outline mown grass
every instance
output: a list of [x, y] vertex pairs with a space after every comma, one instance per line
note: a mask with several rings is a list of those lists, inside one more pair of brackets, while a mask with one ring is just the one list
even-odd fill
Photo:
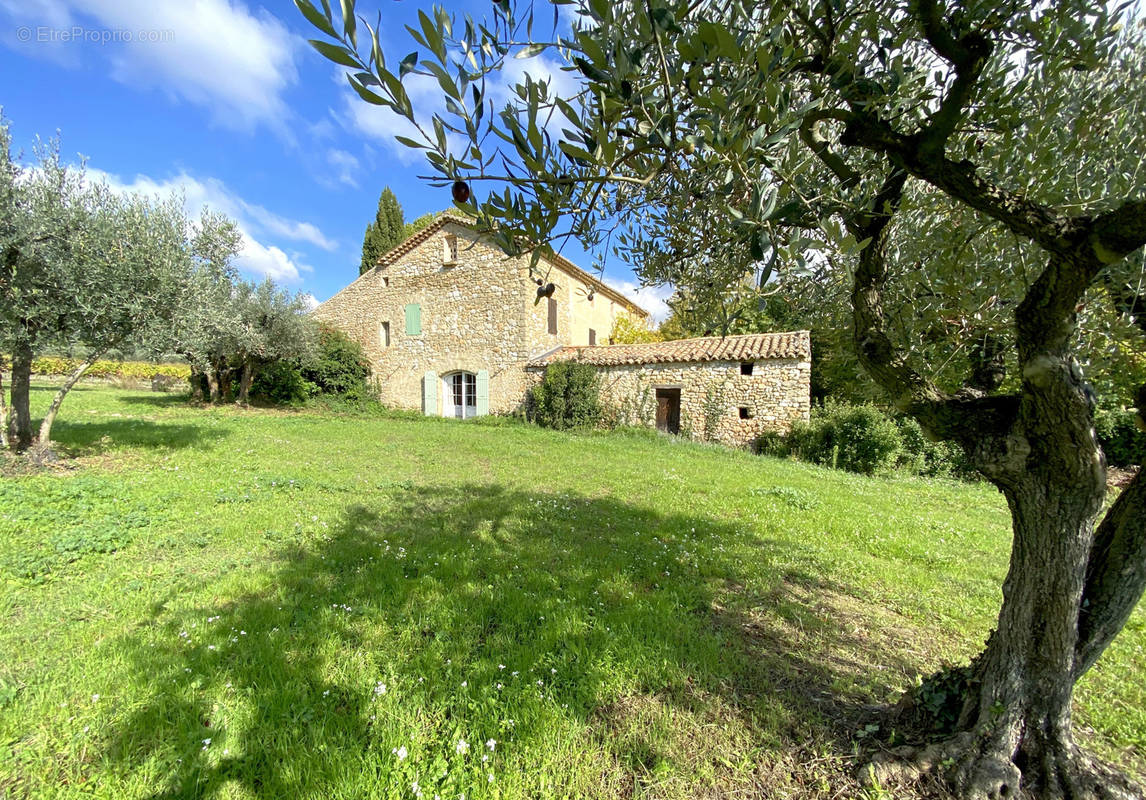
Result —
[[[424, 798], [859, 796], [852, 769], [856, 747], [868, 738], [869, 704], [890, 701], [921, 674], [976, 652], [996, 614], [1009, 539], [1007, 510], [991, 487], [896, 477], [866, 478], [643, 434], [559, 434], [492, 419], [461, 423], [420, 418], [189, 408], [180, 397], [82, 386], [67, 401], [55, 433], [73, 458], [61, 471], [0, 477], [0, 796], [23, 797]], [[1079, 692], [1077, 722], [1085, 743], [1140, 775], [1146, 746], [1145, 615], [1142, 608]]]

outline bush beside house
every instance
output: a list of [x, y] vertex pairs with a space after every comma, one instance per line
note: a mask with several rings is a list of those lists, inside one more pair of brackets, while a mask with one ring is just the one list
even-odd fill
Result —
[[573, 428], [595, 426], [602, 420], [602, 410], [599, 397], [599, 374], [592, 365], [572, 362], [557, 362], [546, 367], [542, 380], [529, 393], [527, 405], [527, 418], [541, 426], [561, 430]]

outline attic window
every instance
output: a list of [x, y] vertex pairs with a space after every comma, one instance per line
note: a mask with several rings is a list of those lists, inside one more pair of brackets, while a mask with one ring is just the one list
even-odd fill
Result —
[[590, 328], [588, 331], [588, 342], [589, 346], [596, 346], [596, 331]]
[[742, 375], [749, 376], [753, 375], [754, 362], [742, 362], [740, 365], [740, 374]]
[[390, 323], [386, 321], [381, 323], [380, 330], [380, 345], [383, 347], [390, 347]]
[[449, 234], [444, 237], [444, 244], [443, 263], [446, 265], [452, 265], [457, 263], [458, 255], [458, 247], [457, 236], [453, 234]]
[[383, 280], [383, 284], [384, 288], [388, 288], [389, 286], [389, 277], [384, 276], [382, 280]]
[[739, 412], [739, 418], [743, 420], [751, 419], [753, 415], [752, 414], [750, 408], [747, 406], [740, 406], [738, 410]]

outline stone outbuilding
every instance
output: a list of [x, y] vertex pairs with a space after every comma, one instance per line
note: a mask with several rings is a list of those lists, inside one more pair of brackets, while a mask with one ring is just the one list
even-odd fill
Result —
[[810, 337], [808, 331], [699, 338], [664, 342], [588, 347], [562, 347], [531, 361], [527, 367], [537, 381], [549, 363], [571, 361], [593, 365], [599, 372], [602, 405], [622, 424], [653, 426], [665, 432], [736, 446], [746, 446], [765, 430], [787, 431], [795, 420], [808, 420], [810, 411]]

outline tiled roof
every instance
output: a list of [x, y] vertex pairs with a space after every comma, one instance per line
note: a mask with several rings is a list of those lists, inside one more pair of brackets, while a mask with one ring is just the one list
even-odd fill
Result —
[[541, 367], [556, 361], [574, 361], [600, 366], [632, 365], [662, 363], [682, 363], [712, 361], [751, 361], [767, 359], [810, 359], [810, 337], [808, 331], [756, 334], [721, 337], [707, 337], [651, 343], [559, 348], [530, 361], [528, 366]]
[[[478, 230], [473, 220], [457, 215], [447, 213], [439, 216], [428, 225], [379, 257], [377, 266], [387, 267], [398, 261], [428, 239], [448, 223], [456, 224], [472, 230]], [[619, 292], [560, 255], [542, 257], [572, 276], [591, 286], [611, 299], [643, 317], [648, 317], [649, 313]]]

